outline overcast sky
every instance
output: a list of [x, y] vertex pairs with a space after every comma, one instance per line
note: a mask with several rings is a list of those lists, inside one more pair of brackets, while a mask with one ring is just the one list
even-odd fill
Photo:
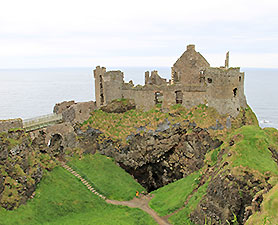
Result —
[[72, 0], [3, 0], [0, 4], [0, 68], [23, 68], [68, 67], [82, 66], [91, 67], [98, 65], [110, 67], [123, 66], [171, 66], [183, 52], [188, 44], [195, 44], [197, 49], [209, 62], [213, 66], [223, 65], [226, 51], [230, 51], [231, 66], [278, 68], [278, 0], [193, 0], [189, 1], [183, 0], [98, 0]]

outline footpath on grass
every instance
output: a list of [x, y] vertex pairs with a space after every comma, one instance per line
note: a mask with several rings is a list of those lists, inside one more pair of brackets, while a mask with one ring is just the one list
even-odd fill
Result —
[[115, 205], [120, 205], [127, 206], [133, 208], [138, 208], [144, 211], [150, 215], [158, 224], [163, 225], [170, 225], [167, 221], [159, 216], [158, 215], [154, 210], [150, 208], [148, 204], [151, 199], [151, 196], [147, 195], [143, 195], [141, 194], [138, 198], [134, 197], [132, 200], [128, 201], [120, 201], [107, 199], [107, 198], [99, 193], [84, 179], [75, 171], [69, 166], [67, 165], [63, 162], [61, 162], [61, 166], [76, 177], [86, 186], [89, 191], [98, 196], [107, 202], [107, 203]]

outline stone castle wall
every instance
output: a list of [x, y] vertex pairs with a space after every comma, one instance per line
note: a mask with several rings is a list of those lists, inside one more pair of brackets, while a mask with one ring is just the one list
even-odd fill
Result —
[[18, 119], [0, 120], [0, 132], [7, 132], [11, 129], [16, 128], [23, 128], [23, 123], [22, 119], [18, 118]]
[[122, 71], [108, 71], [103, 67], [98, 67], [94, 70], [96, 103], [97, 107], [107, 104], [113, 100], [119, 98], [129, 98], [134, 100], [137, 108], [145, 110], [148, 110], [157, 104], [162, 104], [163, 109], [175, 104], [180, 104], [188, 108], [200, 104], [206, 104], [217, 109], [220, 114], [228, 114], [236, 117], [241, 107], [247, 107], [246, 99], [244, 93], [244, 73], [240, 73], [240, 68], [229, 68], [229, 54], [226, 55], [225, 67], [215, 68], [211, 67], [204, 57], [200, 53], [195, 51], [195, 45], [189, 45], [187, 49], [172, 67], [172, 79], [168, 82], [159, 76], [157, 71], [152, 71], [151, 74], [147, 71], [145, 74], [145, 85], [134, 87], [133, 82], [124, 83]]

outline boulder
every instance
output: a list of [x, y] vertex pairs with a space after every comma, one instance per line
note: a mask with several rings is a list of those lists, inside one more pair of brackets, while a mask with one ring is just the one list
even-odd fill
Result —
[[134, 100], [130, 99], [116, 99], [106, 105], [101, 107], [101, 110], [108, 113], [123, 113], [129, 110], [137, 108], [136, 107]]

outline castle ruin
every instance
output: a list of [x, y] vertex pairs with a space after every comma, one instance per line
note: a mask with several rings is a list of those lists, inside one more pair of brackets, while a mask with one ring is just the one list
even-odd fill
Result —
[[227, 114], [235, 117], [239, 112], [241, 107], [246, 107], [247, 105], [244, 93], [244, 73], [240, 72], [240, 67], [233, 68], [229, 66], [229, 52], [227, 53], [224, 67], [211, 67], [207, 61], [200, 53], [195, 51], [195, 45], [188, 45], [187, 49], [177, 61], [173, 64], [171, 75], [171, 80], [168, 81], [160, 77], [157, 71], [145, 72], [145, 86], [140, 85], [134, 86], [132, 81], [128, 83], [124, 82], [124, 74], [120, 71], [106, 71], [105, 67], [97, 66], [94, 71], [96, 104], [98, 108], [109, 103], [114, 99], [125, 98], [134, 99], [137, 109], [148, 110], [157, 104], [161, 104], [163, 108], [167, 108], [172, 105], [180, 104], [188, 108], [201, 104], [205, 104], [210, 107], [214, 107], [220, 114]]

